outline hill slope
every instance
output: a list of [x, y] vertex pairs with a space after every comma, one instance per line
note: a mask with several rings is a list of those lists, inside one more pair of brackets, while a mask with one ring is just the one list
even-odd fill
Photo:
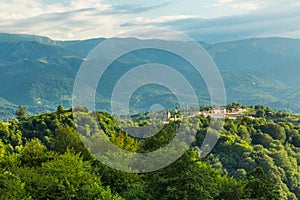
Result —
[[[31, 113], [53, 111], [59, 103], [69, 107], [74, 79], [83, 60], [91, 50], [105, 39], [101, 38], [82, 41], [54, 41], [48, 38], [37, 36], [22, 35], [0, 34], [0, 97], [11, 103], [5, 104], [0, 102], [0, 106], [6, 109], [11, 105], [10, 109], [14, 110], [16, 105], [26, 105]], [[228, 102], [237, 101], [246, 105], [255, 104], [261, 104], [295, 112], [300, 112], [300, 93], [298, 89], [300, 82], [298, 77], [300, 58], [300, 40], [277, 38], [262, 38], [228, 42], [212, 45], [201, 42], [215, 61], [222, 74], [226, 88]], [[196, 89], [203, 105], [209, 103], [209, 96], [203, 80], [199, 81], [187, 63], [158, 50], [142, 50], [122, 57], [113, 63], [105, 79], [101, 82], [97, 93], [98, 109], [107, 109], [111, 92], [116, 82], [124, 72], [137, 65], [154, 62], [169, 65], [178, 70], [188, 78]], [[145, 91], [136, 94], [136, 101], [142, 100], [146, 108], [153, 103], [153, 98], [157, 101], [161, 98], [167, 99], [166, 104], [174, 106], [172, 98], [166, 97], [166, 92], [156, 88], [157, 92], [151, 88], [150, 91], [158, 96], [145, 96]]]

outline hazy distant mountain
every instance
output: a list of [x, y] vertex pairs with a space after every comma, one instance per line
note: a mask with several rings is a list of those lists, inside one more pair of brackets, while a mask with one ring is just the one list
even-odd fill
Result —
[[[12, 115], [17, 105], [26, 105], [31, 112], [42, 112], [55, 109], [59, 103], [69, 107], [71, 94], [75, 76], [81, 64], [90, 51], [105, 39], [101, 38], [81, 41], [54, 41], [45, 37], [25, 35], [0, 34], [0, 97], [1, 115]], [[280, 109], [286, 109], [296, 112], [300, 112], [300, 92], [298, 88], [300, 84], [299, 74], [300, 70], [300, 40], [277, 38], [262, 38], [228, 42], [212, 45], [200, 42], [205, 49], [209, 52], [222, 73], [227, 92], [228, 102], [236, 101], [246, 104], [264, 104]], [[197, 94], [201, 97], [203, 103], [209, 103], [208, 95], [204, 82], [195, 78], [187, 63], [182, 60], [175, 59], [170, 55], [158, 50], [143, 50], [124, 56], [112, 64], [111, 68], [107, 73], [107, 78], [99, 82], [102, 86], [98, 88], [98, 107], [107, 107], [109, 103], [108, 99], [116, 81], [120, 78], [121, 74], [135, 65], [156, 62], [172, 66], [189, 78], [194, 85], [199, 90]], [[147, 105], [153, 103], [161, 98], [167, 99], [167, 104], [172, 105], [172, 98], [166, 94], [169, 92], [153, 87], [147, 89], [153, 94], [146, 95], [145, 91], [141, 91], [134, 97], [136, 101], [142, 102]]]
[[31, 35], [20, 34], [16, 34], [0, 33], [0, 42], [3, 43], [10, 42], [15, 43], [27, 41], [32, 41], [37, 42], [42, 44], [51, 45], [55, 45], [59, 43], [59, 42], [54, 41], [49, 38], [41, 36]]
[[262, 39], [248, 39], [239, 41], [227, 42], [214, 45], [208, 49], [209, 52], [220, 69], [221, 70], [245, 71], [256, 72], [263, 74], [265, 74], [290, 86], [300, 87], [300, 81], [299, 77], [300, 67], [300, 40], [295, 39], [277, 38], [268, 38]]

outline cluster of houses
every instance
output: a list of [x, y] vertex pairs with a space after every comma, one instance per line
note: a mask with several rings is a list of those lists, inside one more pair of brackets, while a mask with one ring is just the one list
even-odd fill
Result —
[[200, 114], [202, 114], [207, 117], [208, 116], [210, 116], [214, 118], [224, 118], [235, 119], [242, 114], [245, 110], [244, 110], [241, 108], [233, 108], [230, 110], [226, 110], [226, 108], [213, 108], [212, 110], [204, 112], [200, 112]]
[[[237, 117], [242, 115], [245, 111], [244, 109], [240, 108], [233, 108], [230, 110], [225, 109], [227, 108], [215, 107], [210, 110], [206, 111], [199, 111], [190, 113], [189, 116], [193, 117], [199, 115], [203, 115], [206, 117], [211, 116], [209, 117], [215, 118], [219, 118], [219, 119], [223, 118], [236, 119]], [[167, 122], [177, 121], [181, 120], [182, 117], [180, 116], [176, 113], [172, 115], [171, 112], [167, 112]]]

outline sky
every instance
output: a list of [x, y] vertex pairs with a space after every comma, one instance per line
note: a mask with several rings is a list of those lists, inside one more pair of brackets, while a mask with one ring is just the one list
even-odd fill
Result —
[[56, 40], [72, 40], [105, 37], [116, 37], [121, 33], [139, 28], [152, 27], [161, 27], [183, 32], [194, 39], [212, 43], [256, 37], [281, 37], [300, 38], [300, 0], [197, 0], [128, 0], [124, 1], [118, 0], [17, 0], [1, 0], [0, 13], [0, 32], [11, 33], [39, 35], [46, 36]]

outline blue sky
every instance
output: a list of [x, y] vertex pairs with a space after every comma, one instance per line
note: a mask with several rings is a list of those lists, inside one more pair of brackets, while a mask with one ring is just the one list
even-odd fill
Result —
[[147, 1], [137, 0], [127, 0], [125, 1], [117, 0], [29, 0], [25, 1], [21, 0], [2, 0], [0, 8], [0, 32], [30, 34], [47, 36], [53, 39], [60, 40], [70, 40], [100, 37], [113, 37], [121, 33], [132, 29], [148, 27], [162, 27], [180, 31], [190, 36], [195, 39], [212, 43], [254, 37], [283, 37], [300, 38], [300, 2], [297, 0], [266, 0], [262, 1], [256, 0], [169, 0], [162, 1], [156, 0]]

